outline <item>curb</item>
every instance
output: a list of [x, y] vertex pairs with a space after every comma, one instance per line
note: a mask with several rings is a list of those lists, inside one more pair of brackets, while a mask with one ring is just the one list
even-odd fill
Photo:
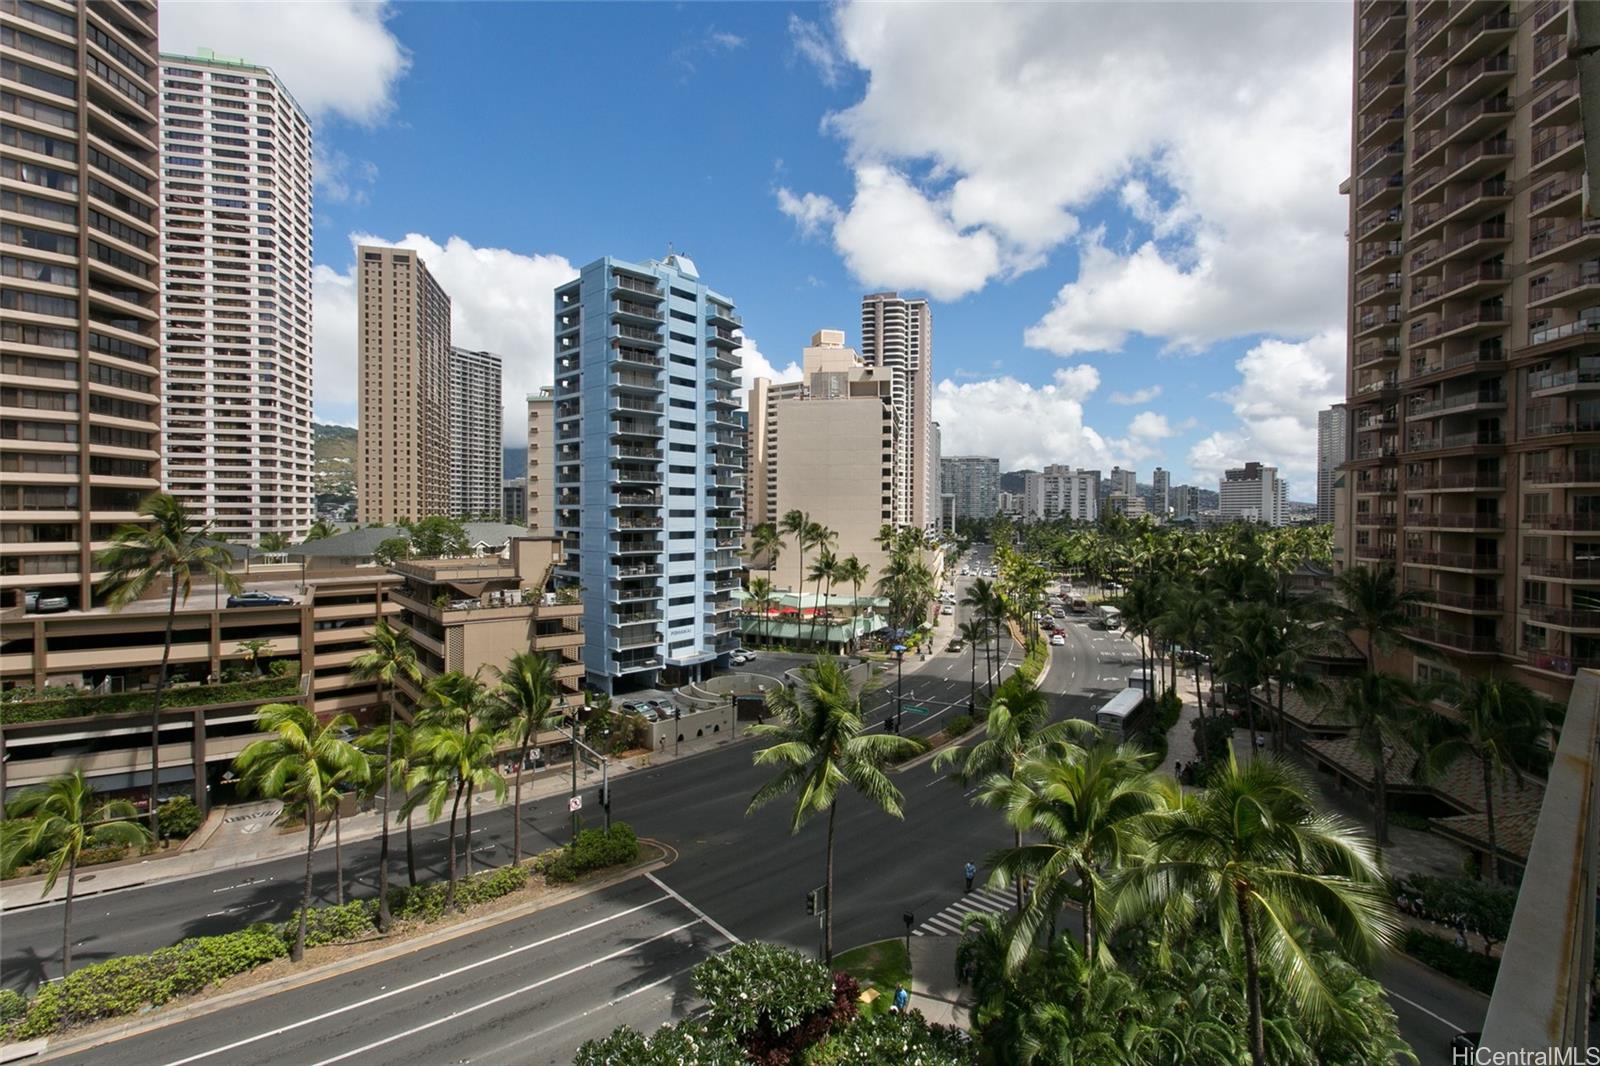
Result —
[[545, 896], [487, 916], [469, 917], [435, 931], [384, 945], [359, 955], [288, 974], [274, 980], [171, 1009], [149, 1008], [141, 1020], [110, 1027], [92, 1034], [55, 1041], [48, 1037], [32, 1042], [0, 1045], [0, 1063], [38, 1056], [37, 1061], [50, 1061], [249, 1003], [396, 958], [545, 910], [666, 867], [677, 860], [677, 853], [670, 846], [648, 837], [639, 842], [655, 847], [661, 854], [589, 884], [557, 889]]
[[[898, 774], [918, 767], [930, 761], [942, 751], [952, 745], [960, 742], [963, 738], [948, 738], [945, 743], [935, 746], [928, 751], [891, 769], [890, 772]], [[1053, 658], [1053, 653], [1047, 650], [1045, 663], [1034, 682], [1036, 687], [1040, 685], [1048, 674]], [[988, 730], [987, 717], [975, 729], [986, 735]]]

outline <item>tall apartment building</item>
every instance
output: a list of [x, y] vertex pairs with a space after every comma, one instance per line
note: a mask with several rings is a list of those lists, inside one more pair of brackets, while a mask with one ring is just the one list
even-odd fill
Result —
[[1348, 422], [1344, 404], [1336, 404], [1318, 413], [1317, 462], [1317, 522], [1332, 524], [1335, 518], [1334, 485], [1340, 468], [1347, 458]]
[[[882, 526], [893, 521], [900, 428], [894, 397], [895, 375], [884, 368], [869, 366], [845, 342], [842, 330], [817, 331], [802, 354], [803, 381], [775, 386], [766, 379], [757, 379], [751, 390], [749, 445], [757, 455], [746, 496], [763, 500], [761, 513], [774, 522], [793, 509], [802, 511], [838, 535], [832, 549], [840, 559], [854, 555], [870, 568], [875, 581], [887, 558], [875, 540]], [[794, 571], [784, 574], [780, 568], [776, 580], [793, 585]]]
[[1158, 516], [1163, 519], [1168, 516], [1170, 504], [1170, 473], [1160, 467], [1156, 467], [1153, 473], [1152, 502], [1151, 510]]
[[585, 265], [578, 279], [555, 289], [555, 425], [556, 529], [566, 552], [557, 579], [581, 590], [586, 641], [583, 656], [590, 683], [608, 690], [699, 675], [701, 666], [726, 656], [738, 643], [735, 599], [741, 563], [743, 446], [738, 421], [739, 320], [729, 299], [708, 288], [687, 256], [669, 255], [665, 260], [633, 263], [607, 257]]
[[528, 394], [528, 444], [526, 482], [526, 519], [529, 530], [538, 535], [553, 535], [555, 527], [554, 505], [555, 487], [555, 455], [554, 386], [543, 386], [537, 394]]
[[1137, 476], [1135, 471], [1127, 470], [1114, 466], [1106, 479], [1103, 489], [1107, 494], [1118, 493], [1131, 497], [1137, 495]]
[[7, 604], [63, 600], [69, 609], [94, 603], [94, 552], [104, 547], [119, 524], [136, 520], [140, 499], [160, 488], [160, 264], [156, 6], [147, 0], [113, 4], [7, 3], [0, 11], [4, 122], [0, 169], [0, 275], [0, 546], [0, 589]]
[[894, 375], [896, 404], [903, 442], [897, 461], [897, 496], [893, 524], [927, 529], [936, 518], [939, 474], [932, 427], [932, 314], [925, 298], [902, 298], [894, 291], [863, 296], [861, 324], [862, 357], [868, 365], [886, 368]]
[[999, 463], [997, 458], [980, 456], [952, 456], [941, 458], [941, 493], [954, 495], [954, 518], [989, 520], [998, 513], [999, 476]]
[[1100, 512], [1101, 480], [1098, 470], [1074, 470], [1069, 466], [1050, 464], [1040, 472], [1028, 471], [1024, 473], [1023, 513], [1028, 519], [1051, 520], [1063, 518], [1086, 521], [1096, 521]]
[[504, 479], [502, 486], [502, 502], [500, 510], [501, 521], [510, 524], [526, 524], [528, 520], [528, 500], [529, 494], [526, 476]]
[[1173, 488], [1171, 492], [1172, 514], [1173, 519], [1192, 519], [1197, 517], [1200, 509], [1198, 488], [1186, 485], [1180, 485]]
[[1583, 218], [1584, 147], [1576, 60], [1567, 51], [1574, 5], [1564, 2], [1451, 4], [1364, 0], [1357, 4], [1350, 201], [1350, 347], [1346, 392], [1354, 448], [1346, 463], [1350, 504], [1338, 517], [1341, 557], [1358, 565], [1397, 564], [1404, 583], [1428, 597], [1411, 635], [1428, 649], [1393, 660], [1405, 673], [1515, 668], [1522, 680], [1564, 700], [1575, 668], [1600, 662], [1600, 423], [1600, 224]]
[[1223, 521], [1251, 521], [1273, 526], [1283, 526], [1287, 513], [1287, 483], [1277, 476], [1277, 468], [1251, 461], [1246, 463], [1244, 467], [1227, 469], [1219, 484], [1219, 514]]
[[501, 406], [502, 363], [499, 355], [452, 346], [448, 357], [450, 430], [450, 514], [464, 518], [500, 513], [502, 509], [503, 426]]
[[364, 525], [450, 514], [450, 300], [416, 252], [406, 249], [364, 245], [358, 248], [358, 379], [360, 440], [357, 467], [358, 517]]
[[314, 519], [312, 296], [312, 128], [305, 114], [270, 68], [207, 56], [161, 55], [164, 393], [163, 475], [166, 488], [227, 539], [254, 544], [271, 532], [297, 540]]
[[746, 490], [747, 526], [752, 529], [766, 523], [778, 524], [783, 514], [778, 508], [775, 471], [776, 453], [777, 405], [782, 401], [807, 397], [810, 393], [809, 381], [803, 377], [801, 381], [777, 383], [763, 377], [753, 380], [748, 394], [746, 451]]

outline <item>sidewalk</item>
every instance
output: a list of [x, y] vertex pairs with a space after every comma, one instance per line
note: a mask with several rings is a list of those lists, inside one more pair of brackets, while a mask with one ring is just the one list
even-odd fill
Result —
[[[178, 850], [112, 864], [82, 868], [78, 873], [75, 900], [115, 890], [191, 878], [305, 853], [304, 828], [281, 833], [272, 825], [282, 805], [274, 801], [253, 801], [243, 804], [214, 808], [203, 827]], [[671, 751], [640, 754], [612, 761], [611, 774], [614, 781], [632, 772], [683, 759], [744, 739], [742, 731], [738, 740], [718, 737], [683, 742], [676, 757]], [[7, 880], [0, 889], [0, 913], [59, 901], [65, 897], [65, 878], [60, 879], [53, 890], [41, 896], [42, 876]], [[563, 764], [523, 777], [523, 805], [567, 794], [571, 788], [570, 764]], [[375, 809], [343, 817], [339, 828], [343, 845], [375, 839], [381, 835], [381, 821]], [[512, 782], [502, 803], [489, 794], [474, 796], [473, 809], [476, 816], [512, 805]], [[600, 784], [598, 771], [580, 766], [578, 789], [593, 790]], [[433, 824], [448, 824], [448, 810], [430, 824], [422, 813], [413, 818], [413, 832]], [[391, 849], [402, 846], [400, 825], [391, 825]], [[331, 826], [318, 847], [319, 852], [332, 851], [333, 837]], [[586, 810], [586, 821], [594, 818], [596, 813]]]
[[969, 992], [958, 984], [956, 977], [956, 954], [960, 936], [917, 936], [911, 939], [910, 958], [912, 975], [909, 1008], [921, 1013], [929, 1023], [956, 1026], [964, 1029], [969, 1026]]

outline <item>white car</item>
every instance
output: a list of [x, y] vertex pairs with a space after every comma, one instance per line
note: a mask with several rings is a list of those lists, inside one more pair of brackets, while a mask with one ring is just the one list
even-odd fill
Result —
[[953, 609], [951, 605], [947, 604], [942, 607], [941, 612], [941, 616], [949, 616], [953, 615]]
[[1061, 634], [1056, 634], [1051, 637], [1050, 642], [1052, 646], [1064, 646], [1066, 642], [1064, 636]]
[[741, 649], [732, 653], [730, 660], [732, 665], [743, 665], [751, 661], [755, 658], [755, 653]]

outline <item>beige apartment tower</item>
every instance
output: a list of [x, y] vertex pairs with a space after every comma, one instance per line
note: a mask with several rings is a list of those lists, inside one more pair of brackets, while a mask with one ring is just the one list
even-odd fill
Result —
[[0, 279], [0, 603], [52, 611], [89, 607], [94, 602], [94, 551], [105, 547], [119, 524], [136, 520], [139, 501], [159, 488], [161, 401], [157, 6], [143, 0], [91, 5], [41, 1], [0, 6], [4, 144], [0, 151], [0, 248], [4, 277]]
[[449, 514], [452, 504], [450, 482], [450, 301], [415, 250], [362, 245], [358, 250], [359, 317], [358, 390], [360, 401], [360, 450], [357, 467], [358, 519], [364, 523], [384, 523]]
[[1564, 700], [1576, 668], [1600, 665], [1600, 225], [1582, 218], [1583, 141], [1576, 67], [1566, 45], [1573, 5], [1562, 0], [1534, 3], [1361, 0], [1356, 6], [1352, 175], [1350, 181], [1350, 349], [1346, 391], [1350, 441], [1335, 540], [1341, 565], [1390, 565], [1426, 599], [1411, 634], [1425, 650], [1394, 656], [1391, 666], [1412, 676], [1492, 672], [1512, 676]]
[[553, 536], [555, 527], [555, 457], [554, 386], [543, 386], [538, 393], [528, 395], [528, 445], [526, 479], [526, 520], [529, 530], [540, 536]]
[[896, 455], [897, 483], [893, 522], [898, 527], [932, 528], [938, 517], [939, 475], [937, 450], [933, 435], [932, 402], [932, 335], [931, 312], [926, 299], [900, 297], [896, 292], [884, 292], [863, 296], [861, 315], [862, 357], [867, 365], [883, 368], [892, 375], [895, 405], [902, 434], [902, 444]]

